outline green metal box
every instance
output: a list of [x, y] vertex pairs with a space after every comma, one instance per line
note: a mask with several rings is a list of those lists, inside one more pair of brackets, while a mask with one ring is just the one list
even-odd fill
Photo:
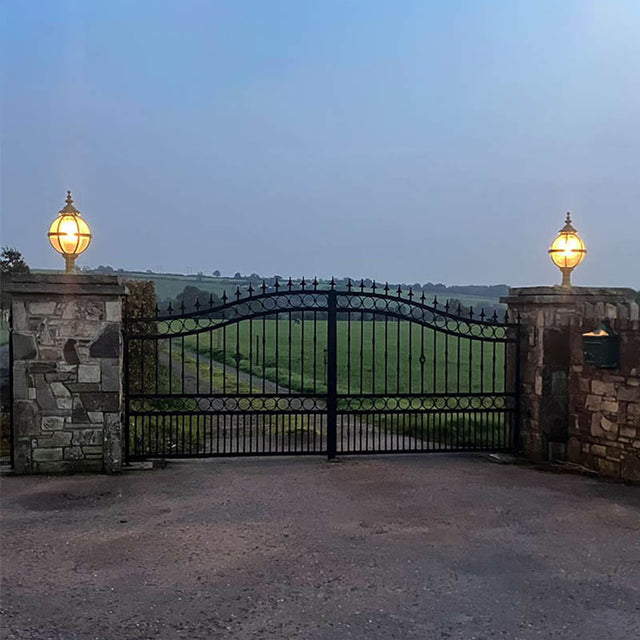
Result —
[[592, 331], [582, 334], [582, 344], [583, 348], [584, 364], [593, 366], [599, 368], [604, 368], [615, 369], [619, 367], [620, 352], [619, 351], [619, 336], [614, 333], [610, 325], [609, 321], [606, 319], [601, 322], [597, 328]]

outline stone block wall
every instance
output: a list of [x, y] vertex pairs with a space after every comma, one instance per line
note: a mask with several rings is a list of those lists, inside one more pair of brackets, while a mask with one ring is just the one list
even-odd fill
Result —
[[567, 443], [567, 459], [596, 470], [605, 475], [640, 482], [640, 334], [639, 321], [615, 317], [618, 311], [616, 307], [609, 309], [612, 329], [620, 336], [620, 368], [612, 370], [585, 365], [582, 361], [581, 333], [592, 330], [600, 321], [587, 310], [587, 315], [581, 317], [572, 336], [572, 362], [569, 381], [569, 435]]
[[104, 472], [119, 472], [122, 464], [122, 375], [123, 353], [121, 333], [122, 309], [126, 288], [113, 276], [49, 275], [30, 274], [14, 277], [8, 289], [12, 297], [13, 405], [13, 442], [14, 466], [17, 473]]
[[[640, 481], [640, 387], [639, 383], [640, 359], [640, 329], [638, 293], [631, 289], [591, 288], [532, 287], [511, 290], [506, 301], [513, 315], [519, 315], [521, 324], [520, 367], [520, 405], [522, 450], [532, 460], [565, 460], [594, 469], [607, 476], [630, 481]], [[614, 370], [584, 365], [581, 333], [593, 330], [605, 317], [610, 319], [613, 328], [620, 336], [620, 367]]]

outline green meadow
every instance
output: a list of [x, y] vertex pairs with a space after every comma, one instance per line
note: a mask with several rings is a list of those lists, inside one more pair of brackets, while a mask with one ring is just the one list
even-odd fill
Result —
[[[377, 394], [385, 396], [404, 394], [503, 392], [504, 386], [505, 346], [501, 343], [481, 342], [467, 338], [452, 336], [407, 322], [391, 320], [371, 322], [337, 321], [337, 381], [339, 394]], [[201, 362], [215, 361], [245, 372], [293, 391], [312, 393], [325, 393], [327, 376], [327, 324], [325, 320], [310, 321], [259, 319], [235, 324], [199, 334], [171, 339], [173, 352], [183, 349], [201, 356]]]

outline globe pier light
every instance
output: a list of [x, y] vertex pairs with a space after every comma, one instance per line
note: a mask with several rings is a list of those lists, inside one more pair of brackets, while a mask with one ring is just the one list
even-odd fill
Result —
[[66, 265], [65, 273], [70, 274], [75, 273], [75, 259], [87, 249], [91, 241], [92, 236], [89, 226], [82, 217], [80, 212], [74, 207], [71, 192], [67, 191], [66, 205], [60, 210], [57, 218], [51, 223], [48, 234], [49, 240], [54, 249], [64, 257]]
[[564, 227], [559, 232], [548, 251], [553, 262], [562, 272], [562, 287], [571, 287], [570, 276], [574, 268], [582, 262], [586, 254], [586, 248], [584, 243], [571, 223], [571, 218], [570, 213], [567, 213]]

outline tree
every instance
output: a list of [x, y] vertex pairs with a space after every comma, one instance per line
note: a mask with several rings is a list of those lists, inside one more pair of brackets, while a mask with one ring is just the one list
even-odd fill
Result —
[[236, 272], [233, 277], [235, 278], [233, 279], [242, 279], [242, 274], [241, 276], [240, 272]]
[[0, 256], [0, 306], [4, 309], [8, 309], [10, 305], [10, 298], [9, 294], [5, 294], [5, 288], [4, 279], [12, 274], [26, 274], [30, 273], [30, 269], [22, 255], [17, 249], [10, 247], [3, 247]]
[[175, 303], [175, 308], [180, 309], [183, 302], [186, 311], [196, 311], [196, 299], [201, 307], [199, 308], [207, 307], [211, 299], [214, 305], [220, 304], [220, 299], [217, 295], [204, 290], [202, 290], [192, 285], [187, 285], [182, 292], [178, 294]]
[[0, 265], [0, 272], [8, 274], [26, 274], [30, 273], [30, 269], [22, 255], [17, 249], [10, 247], [3, 247], [1, 252]]
[[218, 270], [216, 270], [211, 274], [215, 277], [219, 277], [221, 276], [221, 272]]

